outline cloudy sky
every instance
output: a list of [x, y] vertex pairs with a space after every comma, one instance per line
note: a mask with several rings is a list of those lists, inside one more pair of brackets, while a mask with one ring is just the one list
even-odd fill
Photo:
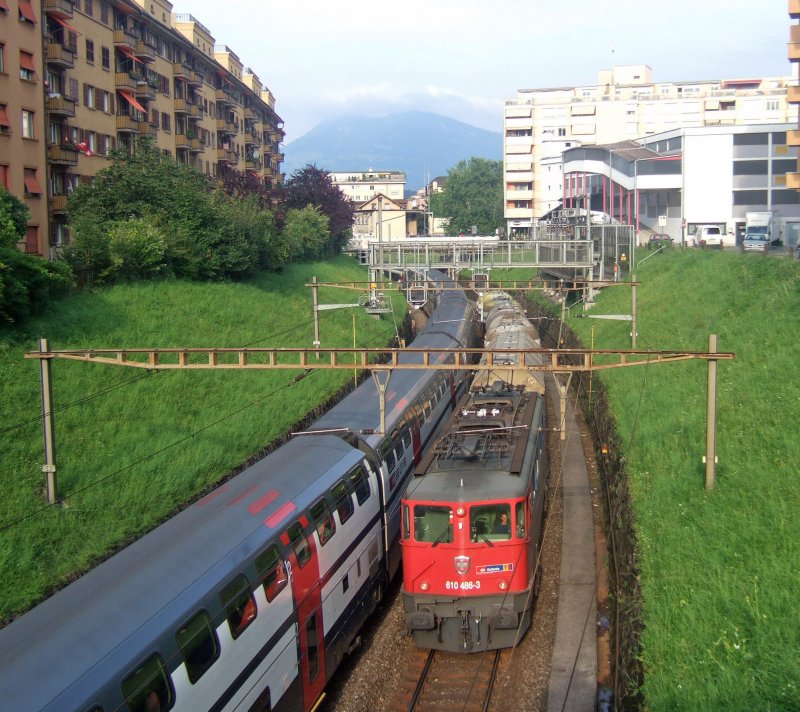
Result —
[[649, 64], [655, 81], [790, 76], [792, 67], [786, 58], [790, 24], [786, 0], [673, 0], [667, 3], [633, 0], [410, 0], [391, 3], [342, 0], [175, 0], [174, 12], [188, 12], [210, 29], [217, 43], [228, 45], [275, 95], [277, 112], [284, 120], [288, 144], [325, 119], [348, 114], [381, 115], [413, 108], [443, 114], [483, 128], [501, 132], [503, 100], [515, 97], [518, 89], [596, 84], [598, 70], [626, 64]]

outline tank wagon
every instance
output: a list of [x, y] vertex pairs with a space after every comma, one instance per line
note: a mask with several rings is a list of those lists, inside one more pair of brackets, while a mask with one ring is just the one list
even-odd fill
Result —
[[[468, 653], [514, 646], [530, 626], [533, 606], [543, 574], [539, 561], [543, 529], [548, 471], [546, 451], [546, 413], [543, 381], [538, 372], [514, 372], [501, 366], [516, 362], [515, 349], [537, 348], [536, 333], [520, 306], [507, 295], [492, 294], [486, 321], [486, 348], [510, 351], [494, 359], [497, 369], [479, 372], [457, 406], [439, 438], [416, 467], [402, 504], [403, 598], [407, 627], [420, 647]], [[529, 364], [539, 357], [529, 354], [525, 358]]]
[[[60, 591], [0, 631], [0, 695], [4, 709], [16, 711], [141, 712], [216, 710], [311, 710], [320, 703], [326, 685], [399, 566], [400, 497], [424, 448], [438, 433], [469, 380], [453, 372], [421, 369], [395, 371], [386, 398], [386, 434], [379, 433], [378, 392], [370, 378], [312, 425], [305, 434], [296, 437]], [[437, 307], [413, 346], [451, 348], [472, 346], [474, 307], [460, 291], [439, 292]], [[421, 355], [405, 354], [400, 361], [421, 364]]]

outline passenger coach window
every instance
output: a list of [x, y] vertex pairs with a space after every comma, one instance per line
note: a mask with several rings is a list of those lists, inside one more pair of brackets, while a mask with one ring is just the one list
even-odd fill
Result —
[[213, 663], [219, 657], [219, 643], [207, 613], [201, 612], [188, 622], [186, 626], [177, 631], [176, 640], [182, 654], [190, 682], [194, 684]]
[[138, 669], [122, 682], [122, 690], [128, 709], [132, 712], [151, 712], [156, 711], [163, 712], [172, 708], [175, 702], [175, 695], [163, 661], [160, 655], [153, 655]]
[[361, 505], [369, 498], [370, 492], [370, 487], [367, 474], [363, 465], [359, 465], [350, 472], [348, 476], [352, 487], [355, 491], [358, 503]]
[[352, 515], [354, 508], [350, 494], [347, 489], [344, 481], [341, 481], [332, 488], [332, 494], [336, 504], [340, 519], [340, 522], [344, 523]]
[[225, 611], [232, 637], [236, 639], [250, 624], [257, 617], [257, 611], [255, 601], [249, 590], [247, 578], [243, 575], [239, 575], [223, 589], [220, 598]]
[[296, 522], [288, 528], [288, 536], [295, 552], [297, 558], [298, 564], [301, 568], [311, 559], [311, 553], [307, 539], [299, 522]]
[[414, 505], [414, 541], [438, 543], [451, 543], [453, 539], [452, 510], [449, 506], [431, 505]]
[[335, 532], [335, 523], [329, 508], [328, 504], [325, 500], [321, 500], [313, 505], [310, 510], [315, 526], [317, 530], [320, 542], [322, 546], [332, 537]]
[[286, 586], [288, 579], [284, 562], [277, 546], [273, 545], [255, 559], [255, 565], [259, 576], [262, 581], [267, 600], [270, 603], [280, 591]]

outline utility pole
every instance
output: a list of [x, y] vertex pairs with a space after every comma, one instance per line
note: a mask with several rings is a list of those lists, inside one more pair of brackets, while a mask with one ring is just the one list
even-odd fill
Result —
[[[709, 359], [708, 364], [707, 420], [707, 431], [706, 454], [704, 459], [706, 467], [706, 489], [710, 490], [714, 487], [716, 472], [716, 397], [717, 362], [715, 359]], [[709, 345], [708, 354], [717, 354], [718, 336], [712, 333], [709, 337]]]
[[[43, 356], [40, 360], [40, 374], [42, 409], [44, 449], [45, 462], [42, 468], [46, 478], [46, 498], [50, 504], [55, 504], [57, 500], [57, 485], [55, 455], [55, 443], [52, 398], [51, 359]], [[47, 339], [43, 338], [39, 340], [39, 353], [49, 353], [49, 344]]]

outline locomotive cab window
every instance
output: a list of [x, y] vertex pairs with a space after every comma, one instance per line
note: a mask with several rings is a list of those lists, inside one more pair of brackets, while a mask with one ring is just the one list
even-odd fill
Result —
[[287, 531], [289, 539], [296, 555], [298, 566], [301, 568], [310, 560], [312, 555], [310, 549], [307, 539], [299, 522], [295, 522], [294, 524], [290, 525]]
[[453, 521], [452, 508], [448, 506], [436, 505], [414, 505], [414, 541], [427, 542], [436, 544], [443, 543], [453, 543]]
[[510, 506], [506, 504], [474, 505], [470, 510], [470, 530], [473, 542], [504, 540], [511, 538], [512, 530], [512, 524]]
[[122, 681], [122, 691], [126, 701], [127, 709], [131, 712], [151, 712], [155, 710], [163, 712], [172, 708], [175, 702], [175, 695], [168, 673], [161, 656], [156, 654], [152, 656], [131, 675]]
[[343, 480], [335, 485], [331, 491], [339, 514], [340, 522], [343, 523], [351, 516], [354, 510], [352, 499]]
[[278, 593], [286, 587], [288, 580], [285, 564], [277, 546], [273, 545], [257, 557], [255, 561], [256, 569], [262, 582], [268, 603], [272, 601]]
[[327, 541], [332, 537], [335, 532], [335, 523], [328, 504], [326, 500], [321, 500], [312, 506], [310, 511], [319, 536], [320, 544], [324, 546]]
[[220, 596], [221, 602], [225, 610], [231, 634], [235, 640], [257, 617], [257, 610], [254, 598], [249, 590], [247, 579], [244, 575], [239, 575], [229, 584], [223, 590]]
[[212, 627], [209, 615], [205, 612], [200, 612], [176, 633], [176, 640], [184, 661], [189, 680], [193, 685], [214, 662], [219, 657], [219, 643], [215, 632]]
[[525, 521], [526, 523], [525, 510], [525, 502], [516, 502], [516, 529], [518, 538], [524, 538], [526, 535]]

